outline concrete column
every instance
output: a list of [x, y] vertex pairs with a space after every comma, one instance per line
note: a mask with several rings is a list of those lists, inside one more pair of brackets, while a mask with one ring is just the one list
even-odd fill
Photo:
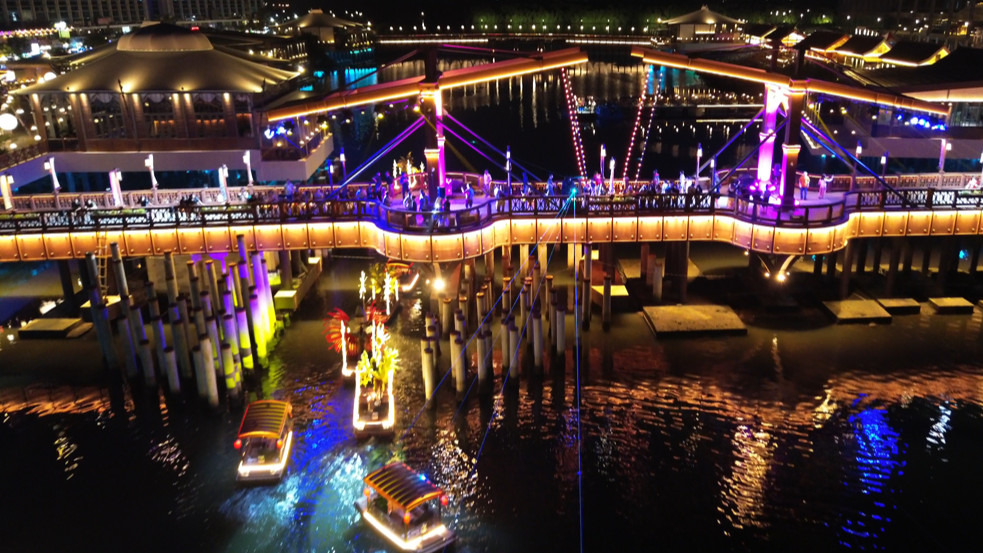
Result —
[[434, 352], [430, 345], [430, 340], [426, 339], [421, 339], [421, 364], [426, 400], [428, 401], [432, 398], [434, 391]]
[[440, 339], [436, 324], [428, 324], [426, 330], [426, 335], [428, 340], [431, 344], [432, 349], [433, 348], [435, 357], [440, 355], [439, 340]]
[[554, 286], [554, 278], [552, 274], [547, 274], [545, 277], [545, 292], [541, 301], [541, 305], [543, 309], [546, 309], [545, 313], [547, 320], [552, 320], [553, 313], [551, 309], [547, 308], [552, 304], [555, 295]]
[[441, 329], [442, 336], [446, 338], [453, 329], [451, 302], [450, 298], [443, 294], [440, 299], [440, 315]]
[[290, 257], [290, 250], [279, 250], [279, 267], [281, 283], [281, 287], [288, 290], [293, 288], [293, 274]]
[[485, 271], [484, 273], [486, 277], [493, 277], [495, 273], [495, 252], [493, 248], [492, 250], [486, 252], [484, 257], [485, 263]]
[[829, 252], [826, 256], [826, 278], [832, 281], [836, 276], [836, 257], [841, 254], [838, 252]]
[[241, 396], [241, 376], [236, 369], [233, 359], [232, 349], [229, 343], [223, 343], [221, 346], [221, 355], [224, 377], [224, 381], [227, 393], [230, 399], [239, 399]]
[[840, 282], [839, 293], [840, 299], [845, 299], [849, 296], [850, 286], [851, 269], [856, 249], [856, 240], [847, 240], [846, 248], [843, 255], [842, 271], [840, 277]]
[[520, 350], [520, 337], [518, 328], [513, 321], [509, 326], [508, 332], [509, 342], [509, 354], [510, 358], [509, 373], [510, 378], [514, 379], [513, 384], [515, 384], [519, 376], [520, 362], [520, 358], [519, 354]]
[[602, 327], [606, 332], [610, 327], [612, 313], [611, 312], [611, 295], [612, 279], [610, 275], [606, 273], [604, 276], [602, 310]]
[[534, 358], [534, 366], [537, 371], [541, 371], [543, 367], [543, 345], [542, 322], [541, 311], [537, 308], [533, 311], [531, 320], [532, 326], [532, 335]]
[[485, 331], [479, 331], [477, 343], [477, 369], [479, 385], [479, 390], [486, 390], [489, 379], [489, 368], [487, 342], [485, 335]]
[[648, 285], [649, 279], [648, 275], [649, 263], [648, 261], [650, 253], [650, 243], [644, 243], [641, 245], [640, 264], [640, 276]]
[[267, 260], [261, 253], [260, 262], [260, 274], [263, 288], [262, 289], [265, 296], [265, 312], [268, 320], [267, 325], [269, 332], [268, 340], [271, 344], [275, 344], [277, 340], [277, 321], [274, 300], [269, 279], [269, 274]]
[[592, 305], [590, 280], [585, 276], [585, 277], [581, 284], [580, 300], [581, 302], [580, 306], [582, 310], [581, 315], [581, 330], [589, 330], [590, 326], [591, 312]]
[[903, 238], [903, 272], [906, 276], [910, 274], [913, 262], [914, 250], [911, 238]]
[[[128, 320], [124, 316], [115, 320], [118, 335], [123, 345], [123, 360], [127, 378], [132, 380], [137, 378], [139, 374], [137, 363], [137, 354], [136, 347]], [[122, 309], [129, 311], [124, 305]]]
[[211, 355], [209, 351], [211, 347], [210, 341], [207, 335], [201, 335], [196, 346], [192, 349], [195, 366], [195, 375], [199, 397], [207, 400], [212, 407], [218, 406], [218, 396], [217, 385], [214, 366]]
[[521, 244], [519, 247], [519, 263], [518, 268], [523, 280], [529, 273], [531, 268], [529, 265], [529, 257], [530, 246], [527, 244]]
[[572, 243], [567, 245], [567, 268], [571, 270], [575, 269], [577, 261], [576, 251], [577, 245]]
[[654, 258], [651, 268], [651, 289], [653, 301], [661, 304], [663, 296], [664, 272], [664, 266], [662, 262]]
[[816, 276], [822, 276], [823, 267], [824, 255], [814, 255], [814, 261], [813, 274]]
[[250, 287], [249, 302], [249, 310], [251, 317], [251, 323], [252, 335], [255, 347], [255, 351], [258, 361], [261, 365], [266, 366], [268, 354], [265, 326], [265, 317], [261, 315], [259, 299], [254, 287]]
[[924, 246], [922, 257], [921, 271], [925, 277], [930, 277], [930, 266], [932, 247], [931, 248], [932, 238], [926, 238], [922, 241]]
[[238, 332], [240, 356], [243, 368], [247, 370], [254, 370], [255, 364], [252, 352], [252, 343], [250, 337], [247, 314], [245, 308], [240, 307], [235, 309], [236, 317], [236, 327]]
[[144, 339], [139, 341], [138, 348], [138, 352], [141, 368], [143, 373], [144, 383], [148, 388], [155, 388], [157, 384], [155, 367], [153, 359], [153, 355], [149, 340]]
[[509, 320], [507, 317], [503, 316], [501, 320], [500, 330], [501, 352], [501, 364], [503, 373], [510, 368], [511, 362], [511, 355], [509, 325]]
[[460, 335], [456, 331], [451, 333], [449, 338], [451, 355], [452, 373], [455, 383], [455, 389], [459, 398], [463, 396], [465, 389], [466, 380], [465, 376], [466, 372], [466, 362], [464, 350], [464, 344]]
[[866, 260], [868, 248], [868, 240], [864, 239], [856, 239], [857, 243], [856, 252], [856, 270], [857, 274], [864, 274], [866, 271]]
[[164, 347], [164, 356], [165, 362], [163, 369], [168, 385], [169, 392], [174, 395], [180, 394], [181, 388], [180, 378], [178, 368], [177, 361], [174, 348], [170, 347]]
[[168, 300], [168, 305], [177, 303], [178, 291], [175, 268], [172, 252], [164, 252], [165, 281]]
[[555, 349], [557, 353], [562, 355], [565, 351], [566, 347], [566, 335], [565, 320], [566, 312], [564, 306], [558, 306], [556, 310], [556, 344]]
[[900, 258], [903, 239], [897, 238], [892, 238], [890, 246], [890, 252], [889, 263], [885, 288], [886, 294], [889, 297], [893, 296], [897, 277], [898, 265]]
[[78, 305], [75, 298], [76, 294], [75, 289], [75, 284], [70, 262], [72, 260], [57, 260], [58, 265], [60, 281], [64, 298], [67, 303], [72, 306], [72, 314], [77, 313]]
[[872, 262], [874, 274], [880, 274], [881, 265], [882, 259], [883, 247], [884, 239], [879, 237], [874, 239], [874, 247], [873, 262]]

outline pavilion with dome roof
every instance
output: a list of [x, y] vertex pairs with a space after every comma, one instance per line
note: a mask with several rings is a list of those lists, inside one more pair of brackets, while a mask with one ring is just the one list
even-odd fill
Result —
[[[121, 37], [118, 41], [75, 59], [69, 72], [10, 93], [20, 97], [24, 110], [31, 115], [42, 146], [48, 151], [64, 153], [60, 167], [65, 170], [94, 171], [108, 170], [98, 153], [112, 154], [110, 162], [124, 170], [141, 170], [147, 153], [154, 153], [161, 170], [209, 170], [224, 164], [239, 170], [244, 151], [252, 151], [258, 173], [262, 159], [297, 160], [310, 157], [315, 146], [312, 137], [300, 136], [288, 141], [268, 137], [264, 107], [299, 89], [299, 73], [276, 68], [226, 49], [216, 49], [203, 33], [166, 23], [151, 23]], [[70, 153], [91, 154], [79, 159]], [[270, 174], [268, 180], [277, 180], [276, 174]]]

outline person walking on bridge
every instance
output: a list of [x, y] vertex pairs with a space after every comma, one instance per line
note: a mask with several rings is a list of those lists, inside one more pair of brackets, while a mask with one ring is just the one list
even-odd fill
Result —
[[799, 178], [798, 182], [798, 186], [800, 195], [800, 200], [806, 200], [810, 179], [809, 175], [807, 171], [803, 171]]
[[473, 206], [474, 198], [474, 191], [471, 186], [470, 182], [466, 182], [464, 191], [466, 208], [469, 209]]

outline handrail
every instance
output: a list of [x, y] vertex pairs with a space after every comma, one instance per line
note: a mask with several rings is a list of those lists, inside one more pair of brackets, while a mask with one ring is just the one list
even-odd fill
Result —
[[170, 228], [193, 226], [204, 227], [301, 222], [371, 221], [391, 231], [409, 234], [439, 234], [460, 232], [482, 228], [498, 220], [558, 216], [568, 199], [575, 202], [578, 218], [725, 214], [747, 222], [778, 227], [821, 227], [841, 223], [853, 212], [885, 211], [909, 209], [983, 209], [983, 191], [904, 189], [899, 196], [887, 190], [851, 192], [838, 199], [788, 208], [751, 196], [730, 196], [714, 193], [642, 194], [568, 197], [556, 195], [513, 196], [479, 201], [470, 208], [423, 212], [406, 210], [400, 206], [386, 205], [374, 200], [319, 200], [251, 202], [242, 204], [82, 209], [47, 209], [28, 212], [0, 212], [0, 234], [105, 230]]

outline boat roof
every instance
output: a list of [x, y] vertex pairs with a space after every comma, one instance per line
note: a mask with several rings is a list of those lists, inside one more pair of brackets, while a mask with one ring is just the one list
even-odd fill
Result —
[[260, 400], [252, 403], [247, 406], [238, 434], [238, 439], [259, 437], [274, 439], [279, 438], [286, 424], [287, 418], [293, 411], [289, 402], [273, 400]]
[[396, 462], [374, 471], [364, 478], [364, 482], [382, 496], [406, 510], [410, 510], [427, 501], [444, 495], [443, 491], [434, 485], [423, 475], [416, 472], [403, 463]]

